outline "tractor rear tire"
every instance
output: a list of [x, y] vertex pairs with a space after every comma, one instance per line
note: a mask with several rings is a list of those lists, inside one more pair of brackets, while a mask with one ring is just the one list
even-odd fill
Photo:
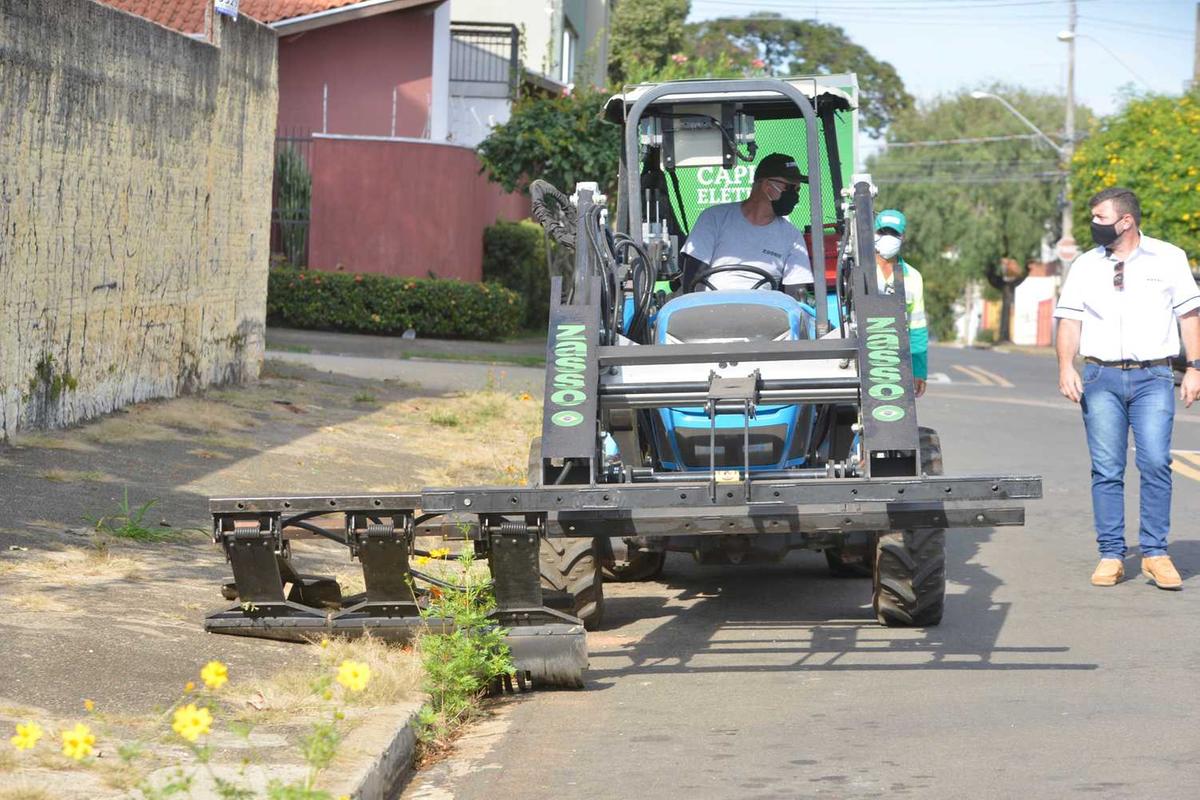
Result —
[[603, 578], [593, 539], [559, 538], [541, 538], [540, 543], [539, 562], [542, 591], [562, 592], [572, 598], [569, 607], [570, 613], [579, 618], [588, 632], [598, 630], [602, 622], [604, 605], [603, 588]]
[[[880, 624], [890, 627], [929, 627], [938, 625], [943, 617], [945, 589], [945, 531], [940, 529], [923, 529], [885, 532], [879, 535], [874, 568], [873, 606]], [[937, 433], [930, 428], [920, 428], [921, 472], [927, 476], [942, 475], [942, 454]]]
[[[540, 581], [543, 591], [564, 594], [570, 599], [565, 608], [582, 621], [587, 631], [599, 630], [603, 616], [603, 579], [595, 540], [579, 538], [541, 538], [539, 549], [539, 561]], [[528, 463], [528, 484], [533, 487], [541, 485], [541, 437], [535, 437], [531, 442]]]

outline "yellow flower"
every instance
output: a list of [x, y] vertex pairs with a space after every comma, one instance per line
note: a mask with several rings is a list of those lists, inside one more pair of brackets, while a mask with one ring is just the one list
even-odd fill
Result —
[[81, 723], [77, 723], [72, 729], [63, 731], [61, 736], [63, 745], [62, 750], [63, 755], [77, 760], [81, 760], [92, 754], [95, 738], [88, 727]]
[[322, 638], [319, 645], [322, 649], [328, 648], [331, 641], [327, 638]]
[[184, 691], [186, 693], [190, 693], [194, 691], [196, 687], [196, 683], [190, 681], [185, 684]]
[[183, 738], [190, 742], [195, 742], [199, 736], [209, 733], [211, 729], [212, 718], [208, 708], [199, 708], [194, 704], [189, 704], [176, 710], [172, 727], [175, 732]]
[[92, 713], [95, 709], [95, 702], [90, 699], [84, 699], [83, 703], [85, 710]]
[[449, 555], [451, 551], [450, 548], [441, 548], [430, 551], [430, 557], [435, 558], [443, 558]]
[[519, 400], [524, 401], [528, 401], [532, 400], [532, 396], [529, 392], [524, 392], [519, 396]]
[[18, 750], [28, 750], [32, 749], [43, 735], [43, 730], [35, 721], [22, 724], [18, 724], [16, 727], [15, 735], [10, 738], [12, 745]]
[[220, 688], [228, 681], [228, 671], [226, 665], [218, 661], [210, 661], [205, 665], [200, 674], [205, 684], [209, 689], [216, 690]]
[[414, 562], [419, 566], [425, 566], [430, 562], [430, 558], [426, 556], [416, 556]]
[[360, 692], [366, 687], [372, 676], [368, 664], [347, 659], [339, 666], [337, 681], [351, 691]]

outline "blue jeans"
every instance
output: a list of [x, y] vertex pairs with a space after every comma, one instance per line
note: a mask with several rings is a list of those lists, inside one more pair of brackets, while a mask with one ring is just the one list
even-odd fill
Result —
[[1139, 542], [1143, 557], [1166, 554], [1172, 487], [1170, 447], [1175, 406], [1173, 372], [1168, 366], [1124, 370], [1085, 363], [1083, 375], [1084, 392], [1081, 403], [1091, 459], [1091, 481], [1094, 521], [1101, 558], [1123, 558], [1126, 552], [1124, 529], [1124, 479], [1128, 447], [1128, 431], [1132, 426], [1136, 451], [1135, 461], [1140, 475], [1140, 515]]

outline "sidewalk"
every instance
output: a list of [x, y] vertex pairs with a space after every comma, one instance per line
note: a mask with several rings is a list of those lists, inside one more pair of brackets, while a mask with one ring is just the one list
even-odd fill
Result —
[[[355, 791], [346, 782], [380, 760], [382, 751], [398, 742], [419, 699], [420, 675], [413, 655], [394, 648], [340, 650], [204, 633], [204, 616], [230, 604], [219, 595], [230, 568], [208, 534], [207, 498], [213, 496], [410, 490], [433, 485], [511, 483], [524, 474], [529, 440], [536, 430], [540, 403], [514, 392], [474, 390], [445, 398], [392, 381], [364, 380], [268, 361], [261, 382], [168, 401], [139, 404], [92, 423], [67, 430], [27, 434], [0, 446], [0, 576], [6, 610], [0, 621], [0, 769], [6, 782], [0, 797], [101, 799], [127, 797], [139, 780], [179, 763], [182, 743], [159, 718], [209, 659], [228, 664], [230, 681], [210, 738], [216, 767], [228, 777], [247, 757], [254, 765], [246, 781], [261, 787], [268, 777], [290, 779], [304, 771], [298, 742], [329, 709], [310, 700], [312, 678], [330, 671], [330, 658], [366, 659], [376, 676], [361, 697], [345, 706], [348, 739], [339, 762], [322, 780], [335, 796]], [[19, 754], [7, 743], [15, 724], [29, 720], [57, 730], [82, 721], [97, 728], [97, 757], [80, 765], [61, 756], [49, 732], [35, 751]], [[303, 540], [293, 546], [299, 569], [335, 575], [347, 593], [362, 590], [361, 570], [342, 548]], [[113, 534], [127, 492], [131, 510], [153, 500], [140, 521], [151, 539], [139, 541]], [[142, 770], [127, 769], [116, 756], [116, 742], [148, 735]], [[232, 731], [234, 719], [254, 727], [246, 740]], [[94, 520], [107, 516], [109, 530], [98, 530]], [[96, 714], [85, 713], [83, 700], [94, 700]], [[198, 789], [193, 797], [216, 797]]]
[[270, 327], [266, 333], [266, 346], [269, 351], [398, 359], [431, 359], [506, 364], [533, 367], [545, 366], [546, 340], [545, 335], [525, 337], [504, 342], [487, 342], [463, 340], [421, 339], [403, 339], [397, 336], [379, 336]]

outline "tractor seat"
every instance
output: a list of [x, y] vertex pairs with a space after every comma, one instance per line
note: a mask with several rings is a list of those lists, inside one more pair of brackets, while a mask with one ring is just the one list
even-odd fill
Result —
[[793, 298], [781, 292], [765, 290], [729, 291], [722, 290], [687, 294], [675, 297], [664, 305], [657, 316], [654, 341], [659, 344], [750, 342], [788, 341], [814, 337], [815, 321], [811, 313]]

